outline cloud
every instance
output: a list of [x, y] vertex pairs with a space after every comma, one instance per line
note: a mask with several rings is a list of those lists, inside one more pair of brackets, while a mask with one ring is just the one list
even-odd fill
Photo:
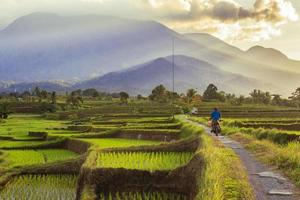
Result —
[[266, 40], [278, 35], [280, 35], [280, 27], [284, 24], [290, 21], [297, 21], [298, 17], [297, 13], [291, 2], [288, 0], [256, 0], [251, 8], [244, 8], [236, 2], [232, 0], [141, 0], [148, 11], [154, 13], [161, 20], [170, 26], [180, 31], [189, 32], [207, 32], [215, 35], [223, 39], [232, 40], [249, 40], [253, 41]]
[[291, 21], [298, 21], [298, 15], [290, 0], [253, 0], [251, 7], [244, 7], [236, 2], [240, 0], [1, 0], [0, 23], [0, 27], [11, 22], [15, 18], [34, 12], [54, 12], [62, 15], [87, 14], [116, 15], [116, 16], [159, 21], [180, 32], [207, 32], [228, 41], [239, 40], [248, 40], [252, 41], [267, 40], [275, 36], [281, 35], [281, 26]]

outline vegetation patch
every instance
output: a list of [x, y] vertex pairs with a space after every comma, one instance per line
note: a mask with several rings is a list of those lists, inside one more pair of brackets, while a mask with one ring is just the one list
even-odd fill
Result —
[[67, 150], [57, 149], [53, 149], [49, 150], [15, 150], [5, 151], [6, 154], [5, 159], [6, 163], [7, 162], [8, 166], [13, 168], [15, 167], [19, 167], [29, 165], [34, 165], [41, 164], [58, 161], [59, 160], [64, 160], [76, 157], [79, 155], [75, 153]]
[[215, 140], [209, 136], [205, 134], [203, 129], [197, 126], [191, 125], [185, 125], [185, 131], [189, 131], [200, 136], [201, 144], [196, 154], [200, 156], [204, 159], [202, 174], [197, 177], [198, 185], [197, 183], [198, 193], [195, 199], [204, 200], [208, 200], [215, 199], [213, 200], [234, 199], [245, 199], [250, 200], [254, 199], [251, 186], [248, 181], [247, 173], [238, 157], [232, 150], [225, 147], [219, 142]]
[[97, 156], [96, 167], [99, 168], [117, 168], [136, 169], [153, 171], [156, 170], [169, 170], [174, 169], [180, 166], [184, 165], [190, 161], [193, 155], [191, 152], [154, 152], [150, 153], [138, 152], [98, 152]]
[[[165, 143], [156, 143], [156, 145], [131, 146], [130, 148], [124, 148], [120, 147], [116, 148], [110, 148], [102, 150], [104, 152], [125, 152], [123, 151], [130, 152], [195, 152], [198, 148], [201, 142], [200, 141], [198, 137], [191, 137], [186, 139], [182, 139], [177, 141]], [[140, 141], [142, 140], [137, 140]]]
[[191, 200], [195, 195], [197, 190], [196, 187], [196, 177], [200, 176], [200, 173], [203, 165], [201, 157], [197, 155], [192, 157], [190, 161], [182, 166], [172, 170], [155, 170], [155, 171], [131, 169], [119, 168], [94, 168], [97, 164], [97, 153], [92, 151], [82, 168], [81, 172], [79, 186], [80, 184], [79, 191], [86, 185], [94, 186], [97, 194], [110, 191], [121, 191], [143, 191], [145, 188], [149, 191], [157, 191], [186, 194]]
[[99, 149], [113, 148], [128, 147], [141, 146], [156, 145], [160, 143], [161, 142], [156, 141], [142, 140], [124, 139], [120, 138], [102, 138], [96, 139], [79, 139], [85, 142], [87, 142], [94, 145], [95, 146]]
[[187, 195], [175, 193], [159, 192], [134, 192], [130, 191], [132, 192], [117, 192], [111, 193], [113, 192], [104, 193], [100, 193], [98, 197], [99, 200], [113, 200], [111, 199], [120, 200], [128, 199], [133, 200], [155, 200], [153, 199], [162, 200], [188, 200], [188, 199]]
[[290, 178], [290, 179], [294, 181], [299, 188], [300, 186], [300, 142], [292, 142], [286, 145], [279, 145], [267, 140], [258, 140], [254, 137], [249, 135], [245, 135], [240, 133], [237, 133], [230, 136], [242, 143], [246, 148], [252, 152], [259, 158], [264, 162], [269, 164], [277, 168]]
[[49, 199], [56, 199], [73, 200], [75, 199], [76, 191], [77, 176], [73, 175], [25, 175], [23, 176], [18, 176], [13, 178], [7, 185], [4, 189], [0, 191], [0, 199], [8, 199], [6, 200], [15, 199], [28, 199], [32, 200]]

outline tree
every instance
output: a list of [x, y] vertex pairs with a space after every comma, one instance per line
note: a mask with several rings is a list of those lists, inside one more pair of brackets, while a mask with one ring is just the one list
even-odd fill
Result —
[[219, 98], [218, 88], [213, 84], [209, 84], [207, 88], [203, 94], [203, 99], [206, 100], [218, 100]]
[[137, 100], [146, 100], [147, 98], [148, 97], [144, 97], [140, 94], [137, 95]]
[[250, 96], [252, 100], [253, 103], [258, 103], [269, 104], [271, 101], [272, 97], [270, 93], [268, 92], [264, 92], [260, 90], [254, 89], [250, 94]]
[[40, 93], [40, 98], [42, 102], [43, 99], [47, 99], [48, 97], [48, 92], [46, 90], [42, 90]]
[[289, 98], [295, 106], [300, 107], [300, 87], [299, 87], [294, 91], [296, 92], [293, 92], [291, 97], [289, 97]]
[[41, 96], [41, 92], [39, 87], [35, 87], [34, 92], [33, 90], [33, 95], [37, 97], [38, 97], [38, 101], [41, 102], [42, 101]]
[[0, 119], [7, 119], [9, 114], [10, 114], [9, 108], [9, 104], [5, 102], [1, 104], [0, 105]]
[[57, 100], [57, 96], [55, 91], [54, 90], [51, 94], [51, 102], [52, 104], [56, 104]]
[[83, 91], [82, 92], [83, 97], [84, 96], [91, 97], [95, 98], [100, 96], [99, 92], [95, 89], [94, 88], [91, 88], [87, 89]]
[[282, 105], [283, 99], [282, 100], [281, 95], [277, 94], [273, 94], [272, 97], [271, 103], [274, 105]]
[[66, 103], [67, 105], [71, 105], [74, 109], [75, 108], [81, 107], [79, 106], [83, 103], [83, 99], [78, 91], [73, 91], [67, 98]]
[[125, 92], [120, 92], [119, 95], [120, 95], [120, 99], [122, 104], [127, 104], [128, 102], [129, 94]]
[[166, 100], [167, 95], [167, 91], [165, 87], [162, 85], [160, 85], [156, 87], [152, 90], [151, 96], [150, 94], [149, 98], [154, 101], [165, 102]]
[[197, 91], [193, 89], [188, 89], [186, 94], [187, 98], [187, 103], [190, 104], [197, 93]]
[[33, 91], [33, 95], [38, 96], [40, 96], [40, 91], [39, 87], [35, 87], [35, 89]]

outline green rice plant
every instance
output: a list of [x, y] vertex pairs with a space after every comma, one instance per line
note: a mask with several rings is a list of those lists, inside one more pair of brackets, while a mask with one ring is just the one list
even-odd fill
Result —
[[75, 153], [67, 150], [59, 149], [50, 149], [48, 150], [13, 150], [5, 151], [6, 155], [4, 159], [7, 161], [8, 167], [12, 168], [17, 167], [19, 167], [31, 165], [42, 164], [56, 161], [69, 159], [77, 156], [78, 154]]
[[98, 139], [94, 138], [96, 139], [80, 139], [83, 141], [88, 142], [94, 145], [98, 148], [101, 149], [111, 148], [130, 147], [137, 146], [156, 145], [162, 143], [157, 141], [141, 140], [126, 139], [116, 138], [104, 138]]
[[144, 123], [129, 123], [131, 124], [126, 124], [128, 125], [121, 128], [130, 129], [179, 129], [181, 128], [181, 124], [179, 123], [166, 123], [162, 124], [158, 123], [153, 124], [149, 123], [148, 124]]
[[44, 144], [49, 142], [41, 141], [13, 141], [3, 140], [1, 141], [0, 142], [0, 148], [10, 148], [21, 147], [28, 146], [39, 145]]
[[11, 200], [32, 200], [53, 199], [73, 200], [75, 199], [76, 191], [77, 176], [73, 175], [26, 175], [22, 176], [16, 177], [10, 181], [4, 189], [0, 191], [0, 199]]
[[78, 156], [78, 154], [74, 152], [68, 150], [60, 149], [49, 149], [45, 150], [38, 150], [38, 152], [42, 154], [44, 157], [46, 162], [52, 162], [61, 160], [65, 160], [73, 158], [77, 156]]
[[171, 170], [186, 164], [192, 159], [193, 153], [189, 152], [146, 152], [148, 153], [140, 152], [98, 152], [96, 164], [97, 168], [123, 168], [130, 169], [147, 170], [151, 171], [158, 170]]
[[107, 193], [109, 194], [100, 193], [98, 196], [99, 200], [113, 200], [111, 199], [118, 200], [126, 200], [124, 199], [133, 200], [186, 200], [188, 199], [186, 195], [173, 193], [157, 192], [116, 192], [114, 193]]
[[24, 136], [22, 137], [27, 136], [29, 131], [41, 132], [46, 131], [55, 127], [63, 127], [65, 122], [66, 121], [52, 120], [48, 120], [44, 119], [39, 115], [31, 115], [17, 114], [15, 115], [11, 115], [8, 120], [5, 120], [5, 123], [1, 124], [0, 129], [0, 135], [5, 135], [17, 137]]
[[11, 151], [5, 151], [7, 152], [7, 156], [6, 159], [8, 163], [9, 167], [17, 167], [30, 165], [41, 164], [45, 163], [44, 155], [34, 150], [13, 150]]

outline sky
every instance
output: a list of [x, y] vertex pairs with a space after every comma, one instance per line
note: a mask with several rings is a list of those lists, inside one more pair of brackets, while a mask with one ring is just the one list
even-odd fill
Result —
[[227, 42], [245, 50], [255, 45], [260, 45], [273, 48], [280, 50], [290, 58], [300, 60], [300, 21], [299, 17], [300, 13], [300, 0], [0, 0], [0, 27], [4, 28], [6, 26], [18, 17], [35, 12], [49, 12], [64, 15], [99, 14], [158, 21], [175, 30], [181, 33], [187, 33], [203, 32], [211, 34]]

